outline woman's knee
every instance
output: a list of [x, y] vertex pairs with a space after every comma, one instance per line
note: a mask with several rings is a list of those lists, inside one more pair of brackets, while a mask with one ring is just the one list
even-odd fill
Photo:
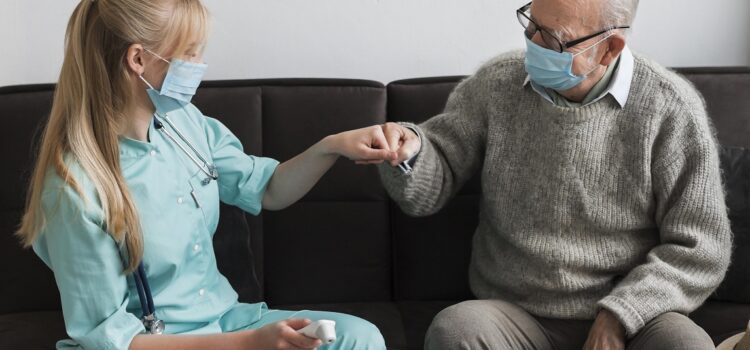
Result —
[[355, 316], [344, 314], [335, 314], [336, 317], [332, 317], [336, 324], [337, 341], [329, 347], [321, 347], [321, 349], [344, 349], [367, 350], [382, 350], [386, 348], [384, 339], [378, 328], [370, 322], [361, 318]]

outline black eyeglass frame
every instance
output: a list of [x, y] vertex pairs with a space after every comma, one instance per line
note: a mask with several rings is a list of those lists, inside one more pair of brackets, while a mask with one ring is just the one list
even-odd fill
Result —
[[[570, 41], [564, 41], [560, 39], [555, 35], [551, 33], [547, 30], [540, 26], [528, 16], [526, 14], [530, 9], [532, 2], [530, 2], [517, 10], [516, 11], [519, 22], [524, 28], [526, 37], [530, 40], [537, 31], [541, 31], [557, 41], [558, 47], [552, 49], [561, 53], [566, 49], [573, 47], [590, 39], [615, 29], [627, 29], [631, 26], [616, 26], [610, 27], [598, 32]], [[521, 16], [527, 20], [534, 26], [536, 30], [534, 33], [530, 33], [528, 28], [531, 26], [524, 26]]]

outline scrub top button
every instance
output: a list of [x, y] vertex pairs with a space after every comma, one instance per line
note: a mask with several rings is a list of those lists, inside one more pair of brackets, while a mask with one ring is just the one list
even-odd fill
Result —
[[182, 204], [184, 200], [183, 197], [179, 197], [177, 200], [178, 205], [179, 204]]
[[157, 152], [155, 150], [151, 150], [150, 153], [151, 156], [155, 156]]
[[200, 250], [200, 246], [199, 244], [195, 244], [193, 248], [194, 251], [196, 252]]
[[199, 291], [199, 295], [202, 296], [205, 294], [205, 290], [204, 289], [200, 289]]

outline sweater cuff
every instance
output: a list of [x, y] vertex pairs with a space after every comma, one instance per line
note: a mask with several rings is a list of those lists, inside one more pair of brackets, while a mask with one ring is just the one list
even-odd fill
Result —
[[440, 186], [435, 179], [435, 174], [441, 172], [437, 169], [439, 161], [433, 146], [423, 132], [420, 127], [410, 123], [398, 123], [401, 125], [415, 130], [422, 142], [420, 151], [414, 160], [411, 174], [405, 175], [396, 168], [385, 162], [378, 165], [381, 180], [390, 197], [400, 206], [403, 211], [412, 216], [423, 216], [432, 213], [435, 208], [435, 202], [439, 195]]
[[624, 327], [626, 331], [627, 338], [629, 339], [636, 335], [645, 325], [645, 321], [644, 320], [634, 307], [624, 300], [615, 296], [609, 295], [598, 302], [598, 306], [599, 306], [613, 313], [615, 316]]
[[[409, 178], [412, 173], [405, 174], [396, 167], [387, 162], [384, 162], [378, 165], [379, 171], [382, 178], [390, 183], [394, 183], [394, 186], [397, 186], [401, 188], [406, 186], [407, 178]], [[424, 143], [426, 139], [419, 127], [415, 124], [407, 122], [398, 122], [396, 123], [411, 130], [420, 138], [420, 149], [408, 159], [405, 161], [413, 170], [417, 165], [417, 161], [425, 148]]]
[[410, 158], [406, 160], [406, 162], [409, 166], [413, 168], [415, 164], [416, 160], [420, 153], [424, 140], [423, 136], [416, 125], [406, 122], [401, 122], [397, 123], [413, 131], [418, 137], [420, 141], [420, 147]]

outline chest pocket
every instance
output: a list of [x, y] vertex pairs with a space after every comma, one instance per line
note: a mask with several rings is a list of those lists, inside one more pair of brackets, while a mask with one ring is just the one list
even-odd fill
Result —
[[217, 228], [219, 216], [219, 198], [218, 185], [217, 181], [213, 180], [204, 185], [203, 182], [208, 176], [197, 168], [197, 172], [189, 179], [190, 200], [195, 207], [202, 212], [206, 228], [213, 233]]

